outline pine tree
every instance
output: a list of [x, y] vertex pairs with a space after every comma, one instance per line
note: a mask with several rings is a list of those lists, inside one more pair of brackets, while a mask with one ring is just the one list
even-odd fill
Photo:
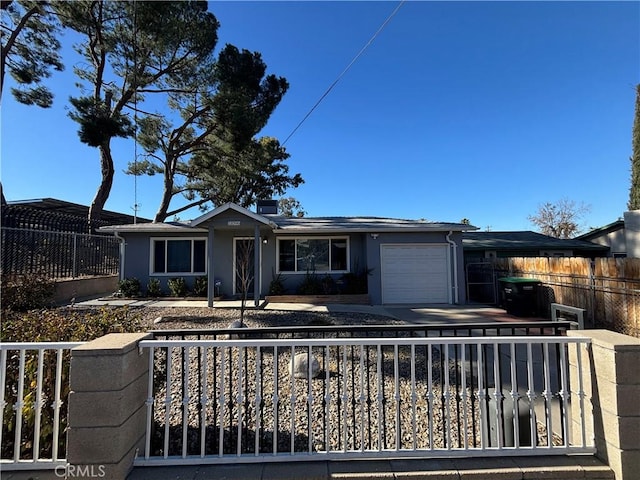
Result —
[[72, 109], [68, 115], [79, 124], [79, 137], [82, 142], [99, 150], [101, 174], [101, 182], [89, 210], [89, 229], [100, 219], [112, 186], [115, 170], [111, 149], [111, 141], [116, 137], [129, 138], [136, 129], [130, 113], [138, 110], [147, 95], [182, 89], [191, 79], [195, 68], [210, 56], [216, 45], [218, 22], [214, 15], [207, 11], [207, 2], [201, 1], [144, 2], [103, 0], [96, 1], [84, 0], [71, 2], [54, 2], [57, 12], [64, 26], [76, 31], [83, 38], [76, 49], [86, 60], [74, 70], [79, 79], [80, 94], [71, 98]]
[[51, 107], [53, 100], [53, 93], [43, 84], [43, 80], [51, 76], [52, 71], [63, 71], [63, 65], [59, 54], [60, 44], [58, 37], [62, 29], [52, 9], [49, 1], [0, 1], [0, 10], [2, 14], [1, 30], [2, 44], [0, 59], [1, 74], [0, 79], [0, 99], [3, 91], [5, 75], [9, 74], [14, 80], [15, 86], [11, 88], [11, 93], [18, 102], [28, 105], [36, 105], [43, 108]]

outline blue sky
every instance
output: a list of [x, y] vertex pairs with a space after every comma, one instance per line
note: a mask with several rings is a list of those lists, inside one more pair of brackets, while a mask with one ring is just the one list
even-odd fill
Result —
[[[534, 230], [527, 218], [541, 203], [566, 198], [592, 206], [585, 220], [587, 227], [601, 226], [616, 220], [626, 210], [630, 172], [631, 137], [636, 85], [640, 80], [640, 2], [407, 2], [287, 143], [291, 172], [300, 172], [307, 183], [288, 193], [298, 199], [310, 216], [339, 215], [369, 215], [457, 222], [466, 217], [483, 230]], [[396, 2], [262, 2], [210, 2], [210, 9], [220, 21], [219, 49], [226, 43], [261, 52], [270, 72], [287, 78], [291, 87], [262, 133], [284, 140], [400, 3]], [[52, 197], [89, 205], [100, 179], [98, 152], [79, 143], [76, 125], [67, 115], [67, 98], [75, 93], [71, 38], [64, 38], [66, 71], [51, 78], [49, 84], [56, 95], [53, 109], [20, 106], [7, 94], [2, 103], [2, 182], [7, 200]], [[115, 140], [113, 149], [117, 173], [107, 209], [131, 214], [134, 203], [134, 179], [121, 173], [135, 153], [132, 140]], [[139, 216], [152, 218], [160, 200], [161, 179], [144, 177], [137, 181]], [[197, 209], [179, 214], [182, 220], [198, 217]]]

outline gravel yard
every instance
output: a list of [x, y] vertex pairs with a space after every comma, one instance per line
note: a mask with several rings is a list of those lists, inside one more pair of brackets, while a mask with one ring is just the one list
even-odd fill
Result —
[[[359, 325], [363, 324], [380, 325], [403, 324], [403, 322], [387, 317], [375, 315], [358, 313], [337, 313], [261, 310], [250, 309], [245, 311], [245, 324], [251, 328], [287, 326], [324, 325]], [[225, 328], [234, 321], [240, 319], [240, 310], [221, 308], [214, 309], [193, 307], [169, 307], [165, 308], [149, 307], [144, 307], [130, 310], [134, 313], [141, 313], [144, 323], [148, 329], [182, 329], [205, 328]], [[163, 321], [154, 324], [158, 319]]]
[[[166, 369], [166, 350], [156, 350], [156, 362], [152, 446], [152, 455], [247, 454], [385, 449], [435, 449], [479, 445], [480, 402], [472, 385], [460, 385], [460, 367], [453, 362], [443, 366], [440, 350], [434, 346], [429, 357], [426, 347], [416, 348], [415, 361], [412, 368], [410, 349], [406, 344], [394, 351], [393, 347], [362, 349], [358, 347], [315, 347], [312, 352], [319, 364], [319, 375], [311, 380], [294, 378], [290, 373], [292, 353], [307, 353], [309, 349], [282, 347], [277, 352], [271, 347], [258, 352], [255, 348], [189, 349], [187, 365], [182, 349], [173, 349], [171, 371], [168, 379]], [[255, 310], [246, 310], [245, 325], [251, 328], [294, 326], [367, 325], [396, 325], [404, 322], [372, 314]], [[240, 317], [239, 309], [182, 308], [143, 308], [131, 311], [141, 314], [147, 330], [181, 329], [224, 329]], [[545, 431], [538, 431], [538, 445], [546, 444]]]
[[[319, 363], [319, 375], [311, 381], [293, 378], [290, 371], [292, 353], [309, 352], [302, 348], [282, 348], [276, 352], [265, 348], [259, 353], [253, 348], [208, 350], [203, 357], [201, 349], [189, 348], [189, 365], [184, 368], [182, 351], [175, 349], [172, 353], [170, 387], [167, 392], [166, 352], [158, 352], [154, 412], [154, 454], [163, 455], [166, 448], [170, 455], [181, 454], [185, 435], [188, 454], [198, 454], [203, 445], [207, 454], [236, 453], [239, 444], [242, 452], [301, 452], [395, 448], [413, 448], [444, 448], [446, 439], [456, 443], [463, 427], [455, 421], [456, 409], [465, 411], [470, 426], [477, 412], [469, 389], [450, 387], [449, 394], [444, 396], [440, 385], [441, 367], [439, 350], [433, 349], [429, 374], [425, 347], [416, 356], [412, 381], [409, 347], [403, 346], [396, 353], [391, 346], [378, 351], [374, 348], [349, 347], [315, 348], [312, 353]], [[404, 322], [371, 314], [247, 310], [245, 314], [245, 325], [254, 328], [278, 326], [383, 325], [400, 324]], [[240, 317], [239, 310], [191, 308], [143, 308], [143, 318], [149, 329], [208, 329], [225, 328]], [[466, 440], [472, 442], [476, 432], [470, 428]], [[396, 384], [394, 368], [400, 376]]]

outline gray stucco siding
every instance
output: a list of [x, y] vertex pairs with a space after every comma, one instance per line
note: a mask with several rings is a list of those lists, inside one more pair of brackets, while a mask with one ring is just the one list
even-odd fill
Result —
[[[215, 230], [214, 235], [213, 253], [214, 269], [214, 280], [220, 280], [222, 284], [220, 290], [223, 295], [227, 298], [232, 297], [239, 292], [234, 291], [234, 247], [235, 239], [240, 238], [254, 238], [254, 230], [247, 229], [238, 231], [224, 230]], [[263, 239], [266, 238], [267, 243], [261, 243], [261, 257], [262, 261], [261, 282], [261, 296], [266, 295], [272, 276], [271, 272], [274, 266], [275, 250], [273, 237], [262, 232]]]
[[[446, 245], [448, 232], [403, 233], [382, 233], [366, 236], [367, 265], [372, 271], [369, 277], [369, 295], [373, 304], [382, 304], [383, 300], [382, 287], [381, 254], [381, 246], [387, 244], [423, 244]], [[454, 232], [449, 238], [456, 243], [457, 247], [455, 250], [456, 262], [453, 261], [454, 248], [450, 247], [451, 278], [449, 280], [452, 288], [451, 297], [455, 303], [455, 291], [457, 286], [458, 303], [466, 303], [466, 293], [464, 275], [464, 269], [461, 232]], [[457, 275], [454, 275], [453, 266], [455, 262], [457, 269]]]
[[189, 289], [193, 288], [193, 283], [196, 277], [204, 276], [200, 273], [195, 274], [187, 273], [177, 273], [155, 274], [151, 273], [151, 243], [153, 239], [175, 239], [179, 238], [190, 239], [194, 238], [206, 240], [206, 234], [199, 232], [188, 232], [184, 233], [167, 235], [163, 233], [152, 234], [148, 233], [141, 234], [129, 233], [120, 235], [125, 239], [126, 251], [124, 260], [123, 275], [124, 278], [136, 278], [140, 281], [142, 292], [146, 292], [150, 278], [157, 278], [160, 282], [161, 288], [165, 294], [169, 292], [167, 281], [171, 278], [180, 277], [184, 277]]
[[337, 283], [337, 287], [340, 289], [342, 278], [346, 273], [355, 273], [360, 269], [366, 268], [366, 248], [365, 235], [360, 233], [356, 234], [334, 233], [305, 235], [301, 233], [288, 235], [284, 235], [276, 233], [273, 249], [270, 250], [271, 258], [265, 258], [269, 266], [269, 278], [267, 282], [265, 291], [268, 292], [269, 285], [273, 277], [273, 272], [279, 273], [287, 294], [295, 294], [300, 286], [306, 278], [307, 272], [279, 272], [277, 256], [276, 241], [282, 239], [309, 238], [309, 239], [318, 238], [326, 239], [329, 238], [342, 238], [346, 237], [348, 240], [348, 254], [349, 268], [347, 272], [313, 272], [317, 277], [322, 278], [328, 275]]

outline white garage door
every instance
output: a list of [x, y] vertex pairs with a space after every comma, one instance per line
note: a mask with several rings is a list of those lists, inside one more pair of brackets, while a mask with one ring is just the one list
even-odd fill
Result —
[[405, 245], [397, 244], [393, 245], [382, 245], [381, 256], [382, 289], [383, 303], [449, 303], [448, 245], [410, 244]]

